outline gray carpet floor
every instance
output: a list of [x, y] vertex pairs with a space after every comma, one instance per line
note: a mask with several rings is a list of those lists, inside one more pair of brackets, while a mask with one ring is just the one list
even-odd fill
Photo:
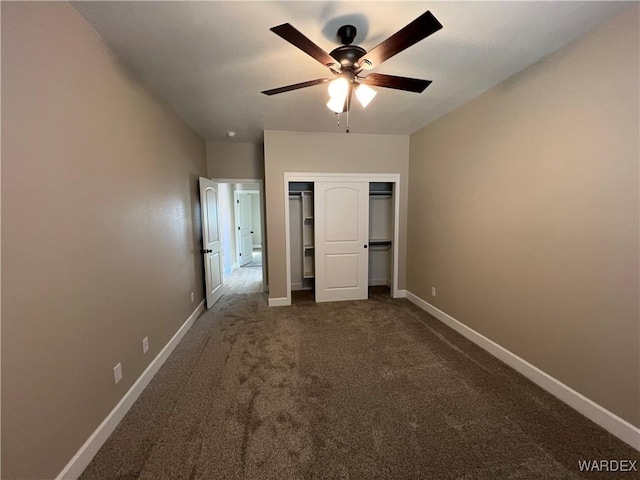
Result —
[[638, 453], [406, 300], [395, 300], [375, 291], [368, 301], [317, 304], [302, 296], [290, 307], [268, 308], [265, 294], [226, 295], [196, 322], [80, 478], [83, 479], [522, 479], [637, 478], [637, 474], [580, 473], [577, 461], [585, 459], [640, 459]]

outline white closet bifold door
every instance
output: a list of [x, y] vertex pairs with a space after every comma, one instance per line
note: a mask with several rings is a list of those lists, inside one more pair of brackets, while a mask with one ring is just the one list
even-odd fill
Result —
[[316, 302], [366, 299], [368, 295], [368, 262], [369, 182], [316, 182], [314, 190], [315, 222], [315, 256]]

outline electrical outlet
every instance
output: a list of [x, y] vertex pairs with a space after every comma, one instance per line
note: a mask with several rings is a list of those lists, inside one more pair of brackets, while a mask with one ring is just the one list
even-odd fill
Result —
[[436, 297], [436, 289], [435, 287], [431, 287], [431, 296]]
[[115, 384], [119, 383], [122, 379], [123, 375], [122, 374], [122, 368], [121, 363], [119, 363], [113, 368], [114, 374], [114, 378]]
[[191, 292], [190, 297], [191, 303], [193, 303], [195, 299], [194, 292]]
[[149, 349], [149, 342], [148, 337], [144, 337], [144, 338], [142, 341], [142, 346], [143, 354], [146, 354]]

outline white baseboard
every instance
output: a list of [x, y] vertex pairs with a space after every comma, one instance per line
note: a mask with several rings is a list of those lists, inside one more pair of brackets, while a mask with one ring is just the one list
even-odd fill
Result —
[[149, 365], [105, 419], [92, 434], [68, 463], [56, 478], [56, 480], [75, 480], [79, 477], [137, 399], [189, 329], [204, 310], [205, 301], [203, 300], [170, 340]]
[[407, 290], [401, 289], [403, 290], [397, 290], [394, 298], [406, 298], [407, 296]]
[[432, 315], [526, 377], [606, 430], [634, 448], [640, 451], [640, 428], [636, 427], [533, 365], [486, 337], [460, 322], [446, 313], [440, 310], [407, 290], [406, 296], [411, 302]]
[[268, 305], [271, 307], [283, 306], [287, 306], [291, 305], [291, 301], [289, 298], [285, 297], [280, 297], [278, 298], [269, 298], [268, 301]]

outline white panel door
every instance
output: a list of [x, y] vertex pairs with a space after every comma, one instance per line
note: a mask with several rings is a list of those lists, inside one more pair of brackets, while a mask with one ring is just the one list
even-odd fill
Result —
[[237, 213], [238, 231], [238, 243], [239, 263], [241, 267], [253, 261], [253, 256], [252, 203], [251, 194], [246, 193], [236, 192]]
[[316, 301], [320, 302], [364, 299], [368, 298], [368, 232], [369, 186], [368, 182], [315, 182], [314, 187], [315, 221], [315, 251]]
[[207, 308], [211, 308], [216, 301], [222, 296], [223, 286], [223, 263], [221, 243], [221, 225], [219, 211], [219, 188], [217, 183], [205, 178], [200, 177], [200, 188], [201, 210], [203, 237], [203, 248], [202, 252], [204, 256], [206, 299]]

